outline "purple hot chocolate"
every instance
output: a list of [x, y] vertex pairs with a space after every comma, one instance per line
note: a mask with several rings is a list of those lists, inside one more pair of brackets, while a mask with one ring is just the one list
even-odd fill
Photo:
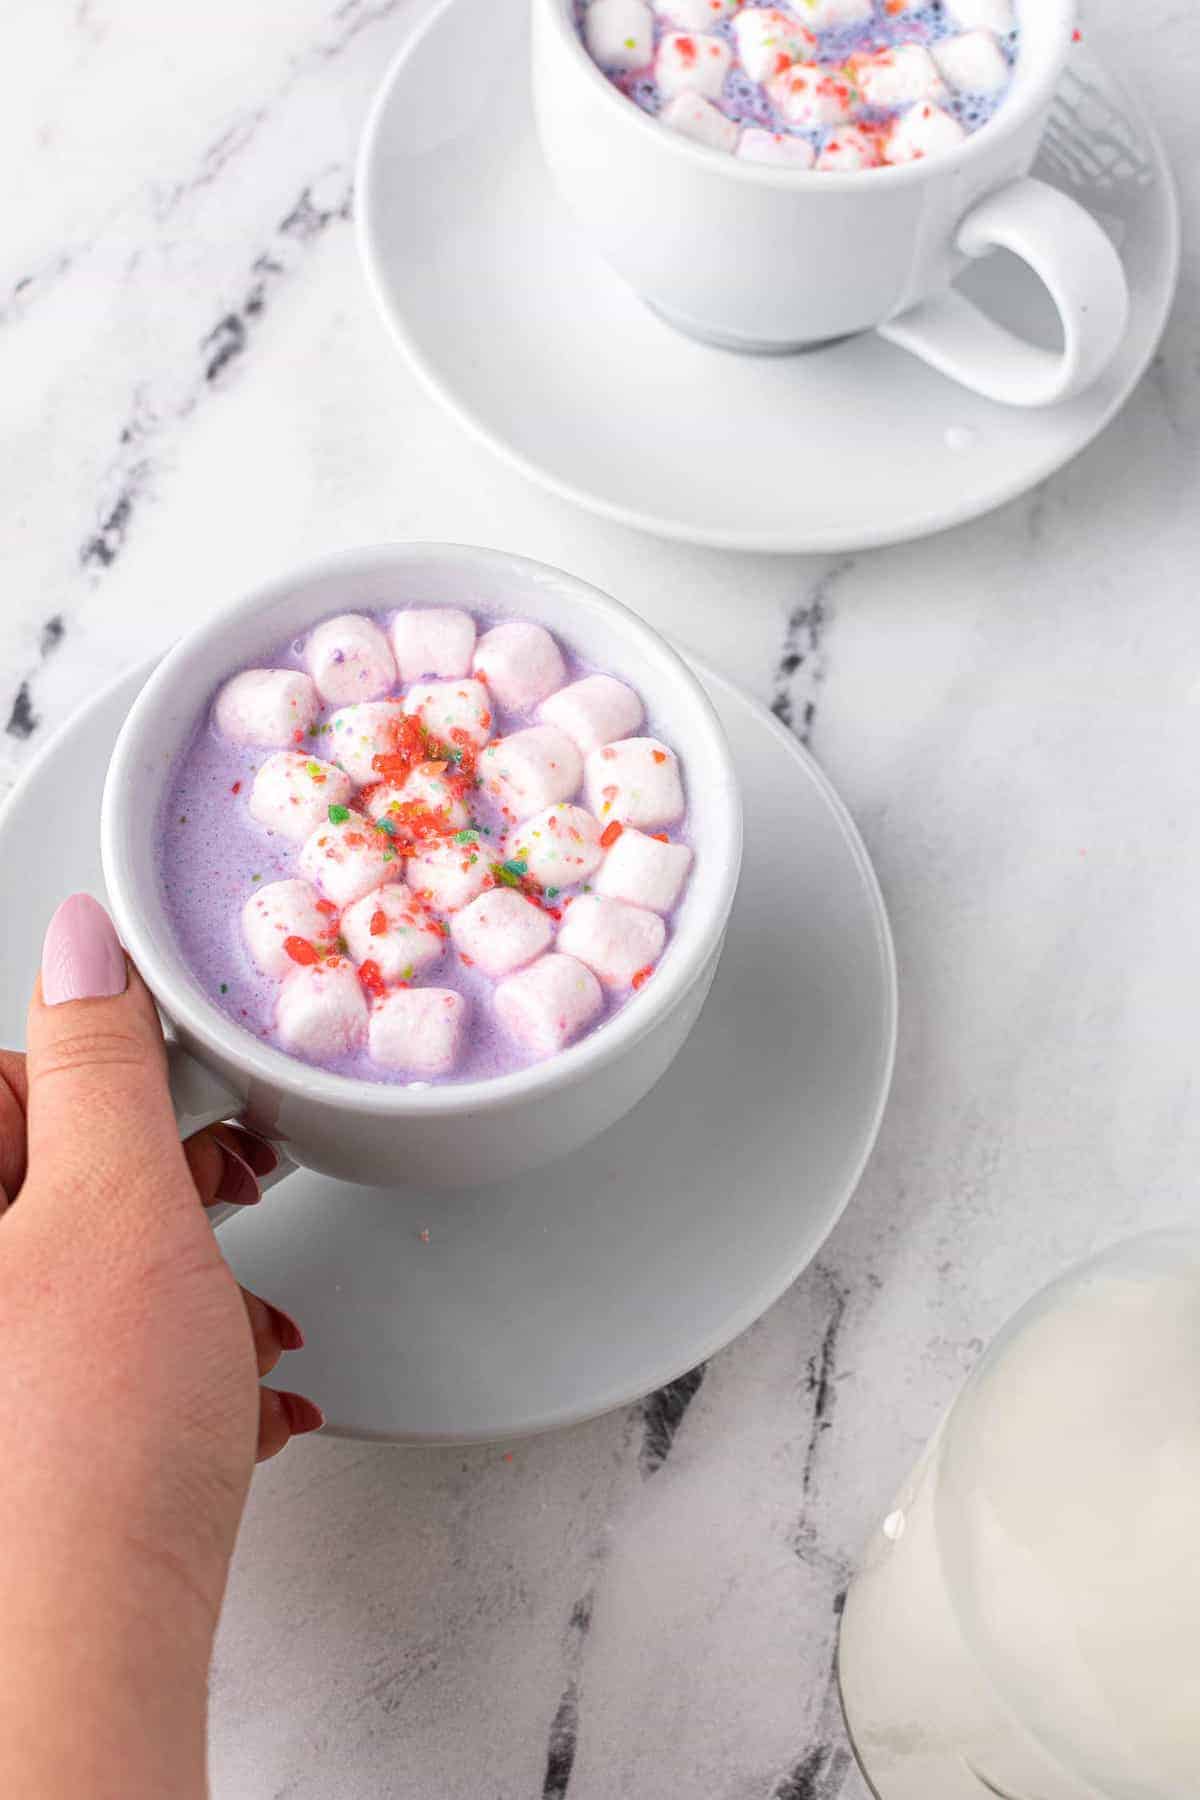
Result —
[[539, 624], [485, 621], [457, 609], [413, 606], [332, 617], [224, 683], [198, 723], [167, 790], [160, 826], [162, 895], [185, 959], [206, 995], [240, 1026], [285, 1051], [341, 1075], [408, 1085], [486, 1079], [560, 1052], [637, 998], [661, 959], [692, 862], [681, 771], [673, 750], [654, 735], [633, 688], [585, 665]]

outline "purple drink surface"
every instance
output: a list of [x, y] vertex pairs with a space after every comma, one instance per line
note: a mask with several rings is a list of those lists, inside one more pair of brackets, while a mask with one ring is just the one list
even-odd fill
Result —
[[[241, 915], [249, 896], [271, 883], [299, 877], [299, 844], [253, 820], [246, 806], [256, 772], [275, 751], [231, 741], [215, 728], [211, 694], [166, 788], [158, 829], [160, 892], [183, 958], [206, 996], [239, 1027], [282, 1050], [275, 1028], [275, 1010], [281, 983], [258, 970], [242, 937]], [[363, 1048], [340, 1056], [310, 1060], [333, 1073], [402, 1087], [484, 1080], [542, 1060], [515, 1043], [498, 1022], [491, 1004], [497, 984], [465, 961], [449, 937], [441, 959], [412, 985], [456, 989], [468, 1001], [469, 1017], [465, 1049], [452, 1073], [431, 1078], [381, 1066]], [[480, 787], [471, 799], [472, 820], [482, 833], [480, 846], [501, 859], [500, 845], [512, 825]], [[324, 728], [340, 704], [323, 704], [314, 728], [294, 748], [329, 762], [337, 762], [337, 738]], [[306, 670], [304, 637], [279, 644], [254, 667]], [[618, 1011], [639, 999], [635, 990], [602, 988], [603, 1009], [583, 1036], [600, 1029]], [[500, 738], [537, 722], [535, 715], [507, 712], [495, 706], [495, 737]], [[585, 663], [554, 633], [567, 670], [565, 685], [601, 671]], [[591, 886], [586, 882], [539, 896], [542, 905], [558, 909]], [[386, 632], [399, 609], [362, 613]], [[690, 843], [686, 816], [670, 833], [673, 842]], [[475, 614], [479, 635], [502, 621]], [[656, 736], [654, 721], [647, 717], [638, 733]], [[390, 693], [402, 699], [405, 685], [397, 682]]]

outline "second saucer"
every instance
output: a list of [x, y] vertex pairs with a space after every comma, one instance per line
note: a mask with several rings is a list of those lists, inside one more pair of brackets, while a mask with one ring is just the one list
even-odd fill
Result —
[[[1133, 298], [1130, 333], [1104, 377], [1078, 399], [1036, 413], [1018, 411], [972, 395], [871, 333], [787, 357], [738, 356], [685, 338], [652, 314], [606, 265], [571, 219], [544, 169], [531, 118], [528, 25], [524, 9], [498, 10], [478, 0], [446, 0], [401, 48], [385, 80], [364, 135], [358, 175], [360, 247], [369, 282], [386, 321], [425, 382], [468, 428], [533, 479], [600, 514], [668, 537], [731, 549], [787, 552], [855, 549], [924, 536], [987, 512], [1043, 480], [1087, 445], [1123, 404], [1154, 353], [1179, 270], [1177, 205], [1160, 144], [1135, 101], [1080, 47], [1065, 79], [1035, 173], [1074, 196], [1101, 220], [1121, 251]], [[961, 285], [984, 310], [1048, 345], [1058, 324], [1045, 292], [1023, 264], [997, 254], [971, 270]]]

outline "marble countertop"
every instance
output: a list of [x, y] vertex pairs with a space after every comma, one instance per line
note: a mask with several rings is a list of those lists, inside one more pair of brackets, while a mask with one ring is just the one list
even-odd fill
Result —
[[633, 1409], [539, 1441], [459, 1453], [308, 1440], [258, 1475], [235, 1569], [214, 1678], [212, 1777], [215, 1800], [865, 1800], [841, 1730], [830, 1670], [840, 1598], [858, 1550], [983, 1343], [1027, 1294], [1080, 1255], [1143, 1226], [1194, 1217], [1200, 1122], [1192, 1060], [1200, 976], [1200, 641], [1194, 592], [1200, 579], [1199, 13], [1179, 0], [1146, 0], [1135, 38], [1122, 42], [1118, 0], [1092, 0], [1085, 21], [1154, 96], [1182, 189], [1189, 245], [1180, 300], [1161, 355], [1120, 419], [1074, 466], [992, 517], [929, 542], [855, 557], [759, 559], [670, 546], [599, 521], [529, 486], [440, 412], [393, 351], [360, 283], [350, 222], [355, 138], [381, 71], [424, 0], [222, 0], [164, 11], [141, 0], [22, 0], [8, 19], [0, 135], [10, 186], [0, 257], [1, 508], [5, 549], [0, 628], [0, 787], [100, 684], [260, 577], [329, 546], [413, 535], [496, 544], [572, 568], [678, 633], [765, 700], [809, 743], [853, 810], [878, 868], [894, 921], [903, 1001], [898, 1075], [879, 1146], [856, 1200], [813, 1268], [751, 1332], [692, 1377]]

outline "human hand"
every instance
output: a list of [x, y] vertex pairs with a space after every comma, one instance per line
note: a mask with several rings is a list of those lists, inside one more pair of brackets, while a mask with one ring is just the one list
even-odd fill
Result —
[[[78, 895], [58, 910], [47, 934], [41, 977], [30, 1008], [27, 1058], [0, 1055], [0, 1549], [0, 1793], [165, 1796], [203, 1794], [204, 1689], [212, 1639], [253, 1463], [323, 1421], [303, 1397], [264, 1390], [258, 1380], [302, 1341], [293, 1321], [235, 1283], [202, 1211], [216, 1199], [252, 1201], [275, 1156], [267, 1145], [234, 1128], [219, 1127], [180, 1144], [167, 1090], [163, 1041], [152, 1002], [98, 903]], [[141, 1780], [130, 1745], [136, 1739], [148, 1761]]]

